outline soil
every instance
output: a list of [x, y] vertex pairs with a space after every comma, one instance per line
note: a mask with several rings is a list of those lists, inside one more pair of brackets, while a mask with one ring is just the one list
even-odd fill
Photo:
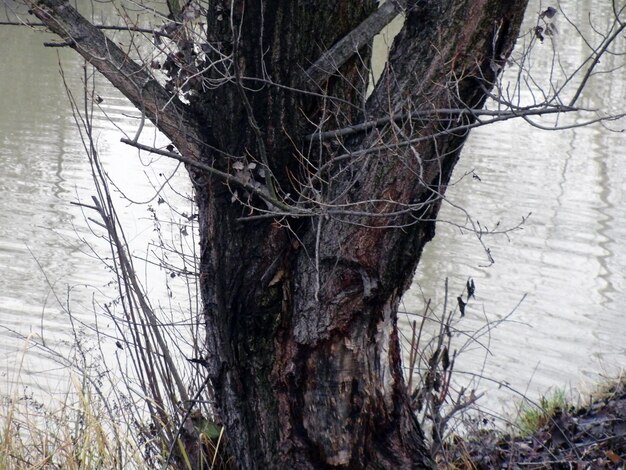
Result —
[[586, 406], [557, 411], [544, 426], [528, 437], [514, 436], [491, 430], [478, 432], [457, 440], [446, 449], [446, 463], [440, 456], [438, 469], [469, 469], [482, 470], [505, 469], [509, 470], [566, 469], [581, 470], [614, 469], [626, 470], [626, 380], [622, 380]]

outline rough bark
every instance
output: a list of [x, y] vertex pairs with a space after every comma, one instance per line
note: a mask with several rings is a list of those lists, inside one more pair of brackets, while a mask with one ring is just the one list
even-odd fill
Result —
[[[473, 119], [471, 114], [435, 114], [427, 118], [400, 120], [329, 141], [310, 141], [309, 134], [404, 112], [456, 108], [480, 108], [514, 44], [527, 0], [425, 0], [409, 2], [404, 27], [395, 41], [385, 73], [368, 100], [365, 95], [369, 48], [364, 47], [326, 80], [316, 78], [315, 94], [299, 92], [305, 71], [376, 9], [373, 1], [285, 0], [210, 2], [207, 18], [207, 43], [217, 47], [207, 54], [203, 78], [220, 85], [191, 93], [188, 107], [175, 99], [173, 107], [161, 105], [169, 93], [119, 53], [101, 33], [73, 15], [63, 0], [42, 0], [32, 7], [36, 15], [83, 54], [157, 124], [184, 154], [223, 173], [236, 174], [236, 162], [257, 163], [267, 175], [252, 174], [272, 196], [291, 206], [307, 209], [308, 217], [245, 218], [255, 209], [266, 210], [269, 205], [250, 194], [233, 201], [233, 188], [215, 174], [189, 166], [197, 197], [201, 238], [200, 283], [207, 329], [207, 362], [219, 418], [226, 425], [231, 451], [241, 468], [422, 468], [431, 466], [403, 379], [397, 325], [398, 302], [409, 285], [425, 244], [433, 237], [441, 200], [467, 134], [448, 130]], [[233, 59], [226, 66], [220, 53]]]
[[[434, 119], [384, 127], [321, 151], [309, 151], [300, 140], [316, 119], [321, 101], [270, 88], [249, 93], [278, 185], [296, 192], [282, 170], [285, 166], [298, 175], [299, 152], [320, 167], [341, 152], [352, 154], [325, 175], [333, 182], [319, 189], [319, 197], [333, 207], [368, 200], [354, 208], [362, 215], [336, 215], [331, 211], [322, 217], [292, 222], [288, 228], [275, 222], [235, 222], [245, 213], [231, 204], [229, 192], [199, 201], [208, 250], [203, 259], [203, 282], [211, 357], [215, 360], [215, 389], [227, 427], [236, 437], [235, 451], [244, 467], [259, 465], [305, 468], [330, 466], [410, 468], [429, 465], [421, 434], [410, 408], [401, 371], [396, 324], [397, 303], [409, 283], [425, 243], [432, 238], [440, 201], [466, 135], [447, 134], [415, 145], [405, 145], [406, 136], [434, 135], [457, 123], [457, 117], [438, 116]], [[406, 24], [394, 47], [387, 72], [363, 112], [368, 119], [412, 109], [480, 107], [514, 43], [526, 2], [456, 2], [416, 2], [407, 16]], [[294, 74], [363, 18], [358, 16], [340, 30], [332, 23], [334, 3], [314, 2], [318, 18], [292, 11], [292, 2], [264, 2], [276, 16], [265, 15], [264, 42], [270, 52], [265, 65], [273, 82], [293, 86]], [[221, 88], [210, 109], [218, 110], [228, 103], [233, 123], [215, 112], [222, 146], [234, 155], [257, 154], [258, 143], [251, 137], [246, 115], [234, 89], [228, 97]], [[238, 59], [244, 64], [246, 76], [260, 77], [259, 14], [240, 15], [250, 44], [242, 37]], [[305, 34], [322, 24], [330, 39], [306, 42], [301, 36], [297, 49], [282, 49], [271, 40], [294, 37], [293, 27]], [[337, 75], [328, 94], [347, 99], [359, 107], [359, 96]], [[336, 102], [331, 103], [334, 127], [363, 116]], [[359, 76], [358, 63], [341, 70], [346, 77]]]

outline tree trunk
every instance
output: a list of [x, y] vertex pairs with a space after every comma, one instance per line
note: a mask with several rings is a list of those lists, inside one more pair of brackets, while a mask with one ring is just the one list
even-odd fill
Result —
[[[305, 140], [304, 136], [354, 123], [417, 110], [481, 107], [516, 39], [526, 2], [475, 1], [417, 2], [410, 7], [403, 31], [395, 42], [386, 71], [370, 100], [364, 100], [369, 52], [366, 48], [334, 74], [321, 92], [342, 101], [294, 93], [292, 88], [301, 88], [300, 76], [324, 51], [366, 17], [374, 6], [363, 2], [297, 2], [276, 0], [263, 2], [238, 2], [232, 23], [241, 27], [240, 44], [233, 44], [231, 28], [219, 29], [219, 12], [209, 12], [209, 31], [234, 54], [253, 115], [252, 125], [237, 85], [230, 82], [196, 98], [193, 106], [203, 111], [218, 147], [229, 154], [263, 166], [262, 152], [266, 152], [276, 186], [293, 201], [315, 200], [317, 216], [245, 220], [249, 210], [232, 201], [232, 191], [215, 178], [197, 185], [202, 241], [202, 287], [215, 394], [236, 457], [243, 468], [315, 468], [336, 467], [418, 468], [430, 465], [423, 437], [412, 411], [402, 374], [397, 325], [398, 302], [410, 283], [424, 246], [434, 235], [434, 222], [447, 184], [467, 132], [445, 133], [472, 118], [437, 114], [419, 120], [403, 119], [363, 133], [328, 141]], [[234, 160], [207, 151], [205, 160], [229, 172]], [[328, 168], [317, 181], [309, 175], [326, 164]], [[408, 138], [438, 136], [407, 145]], [[262, 143], [252, 128], [260, 128]]]
[[[166, 63], [171, 87], [186, 82], [189, 106], [174, 98], [171, 108], [162, 104], [164, 91], [155, 82], [135, 80], [146, 69], [125, 71], [126, 61], [115, 61], [115, 45], [85, 27], [73, 33], [65, 19], [69, 7], [63, 0], [44, 0], [32, 5], [34, 13], [93, 63], [161, 128], [185, 157], [196, 192], [201, 240], [200, 281], [207, 332], [207, 364], [220, 421], [226, 426], [230, 450], [241, 468], [425, 468], [432, 465], [403, 380], [397, 325], [398, 303], [411, 281], [425, 244], [434, 237], [436, 215], [468, 131], [462, 128], [474, 120], [471, 114], [451, 111], [481, 108], [514, 45], [528, 0], [416, 0], [408, 2], [404, 27], [394, 42], [386, 70], [371, 96], [366, 98], [370, 49], [366, 45], [331, 71], [311, 65], [377, 9], [373, 0], [264, 0], [220, 0], [208, 3], [206, 43], [191, 48], [179, 37], [181, 53]], [[146, 108], [144, 87], [156, 98]], [[377, 123], [352, 130], [346, 126], [371, 121]], [[202, 61], [188, 51], [204, 50]]]

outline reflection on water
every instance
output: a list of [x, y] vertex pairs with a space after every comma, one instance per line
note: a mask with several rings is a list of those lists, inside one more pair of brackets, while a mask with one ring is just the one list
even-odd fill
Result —
[[[493, 320], [507, 315], [526, 293], [526, 298], [509, 321], [496, 329], [485, 342], [491, 352], [483, 374], [535, 396], [550, 387], [579, 384], [584, 378], [595, 379], [598, 371], [613, 371], [626, 366], [626, 323], [622, 317], [626, 298], [626, 251], [626, 218], [623, 213], [626, 164], [623, 159], [624, 134], [607, 132], [599, 126], [578, 128], [557, 133], [541, 132], [522, 122], [510, 121], [474, 131], [455, 174], [459, 181], [449, 189], [448, 198], [456, 206], [464, 207], [481, 226], [513, 227], [532, 212], [520, 231], [484, 239], [496, 262], [486, 269], [487, 257], [474, 235], [457, 227], [465, 224], [465, 215], [450, 205], [444, 205], [435, 240], [427, 247], [412, 289], [405, 297], [406, 309], [421, 312], [428, 297], [441, 306], [444, 279], [449, 277], [451, 299], [460, 294], [468, 277], [476, 279], [476, 295], [459, 327], [470, 332], [483, 325], [485, 317]], [[0, 153], [0, 325], [23, 334], [41, 334], [50, 346], [64, 347], [70, 320], [62, 307], [71, 297], [72, 313], [87, 324], [108, 292], [110, 275], [80, 238], [104, 252], [105, 243], [91, 232], [80, 209], [69, 202], [88, 199], [93, 192], [89, 165], [79, 139], [59, 72], [60, 60], [71, 89], [79, 94], [82, 63], [73, 51], [43, 49], [41, 43], [51, 37], [24, 29], [0, 28], [0, 53], [6, 66], [0, 68], [1, 98]], [[136, 201], [151, 199], [156, 190], [176, 169], [174, 162], [145, 158], [119, 143], [120, 133], [102, 114], [97, 115], [98, 145], [106, 166], [121, 193]], [[587, 107], [623, 107], [625, 91], [623, 73], [595, 77], [581, 104]], [[137, 112], [106, 83], [97, 83], [97, 93], [105, 99], [101, 105], [121, 131], [134, 135]], [[125, 203], [119, 206], [129, 234], [138, 250], [144, 250], [154, 231], [145, 206]], [[589, 53], [584, 44], [562, 20], [556, 43], [564, 67], [574, 66]], [[19, 367], [23, 343], [2, 329], [0, 345], [1, 368], [13, 375]], [[56, 378], [56, 366], [36, 356], [22, 367], [28, 383], [50, 388], [38, 381]], [[570, 10], [572, 20], [583, 26], [593, 3], [599, 26], [609, 16], [600, 2], [582, 2]], [[479, 374], [485, 351], [479, 347], [462, 355], [457, 369]], [[533, 65], [540, 75], [553, 58], [547, 41]], [[187, 194], [190, 188], [181, 170], [173, 182]], [[171, 194], [165, 195], [188, 209], [188, 202]], [[472, 171], [481, 178], [460, 177]], [[622, 58], [608, 57], [616, 66]], [[0, 392], [9, 385], [0, 382]]]
[[[26, 342], [18, 336], [35, 335], [48, 347], [65, 355], [72, 347], [70, 312], [78, 330], [87, 328], [94, 322], [94, 312], [102, 312], [101, 302], [115, 298], [115, 291], [110, 284], [113, 275], [97, 257], [109, 255], [99, 227], [89, 224], [81, 208], [70, 204], [76, 201], [91, 202], [90, 198], [95, 192], [90, 169], [61, 77], [59, 63], [71, 92], [82, 103], [83, 62], [73, 51], [43, 49], [42, 42], [51, 40], [51, 35], [36, 33], [28, 29], [1, 27], [0, 32], [0, 55], [7, 66], [0, 67], [0, 99], [2, 103], [0, 125], [0, 299], [0, 370], [7, 379], [0, 381], [0, 393], [6, 393], [19, 370], [20, 382], [53, 391], [66, 388], [57, 381], [67, 379], [67, 370], [50, 360], [48, 352], [32, 348], [25, 354]], [[155, 196], [156, 190], [179, 168], [175, 162], [143, 156], [118, 142], [123, 132], [135, 135], [138, 113], [122, 96], [101, 80], [96, 81], [96, 92], [105, 99], [100, 106], [111, 122], [101, 112], [96, 114], [94, 124], [98, 148], [104, 160], [105, 168], [115, 183], [114, 195], [131, 244], [136, 253], [145, 253], [147, 242], [153, 239], [154, 223], [147, 205], [135, 205], [122, 198], [122, 193], [130, 200], [149, 200]], [[190, 185], [182, 168], [171, 181], [181, 195], [165, 189], [159, 196], [188, 212]], [[150, 266], [142, 270], [142, 280], [162, 278], [165, 274]], [[143, 136], [150, 143], [162, 143], [163, 138], [150, 129]], [[150, 205], [157, 215], [167, 209], [154, 200]], [[161, 214], [164, 218], [176, 221], [181, 215]], [[102, 328], [115, 332], [111, 325], [101, 324]], [[165, 237], [170, 228], [162, 227]], [[169, 302], [176, 304], [175, 296]]]
[[[480, 347], [461, 357], [457, 368], [510, 384], [515, 389], [535, 397], [551, 387], [575, 387], [586, 381], [598, 380], [598, 373], [613, 374], [626, 367], [626, 323], [623, 316], [626, 293], [624, 244], [626, 240], [626, 220], [623, 209], [626, 180], [626, 164], [622, 157], [626, 140], [623, 133], [609, 131], [600, 126], [574, 128], [556, 133], [540, 131], [523, 122], [510, 121], [474, 131], [455, 171], [456, 178], [473, 170], [481, 179], [466, 177], [449, 189], [448, 196], [451, 203], [442, 209], [435, 239], [426, 249], [412, 289], [404, 300], [408, 310], [421, 311], [425, 298], [432, 298], [442, 305], [444, 279], [449, 277], [452, 300], [461, 293], [469, 276], [476, 280], [477, 300], [470, 303], [467, 316], [456, 326], [466, 331], [473, 331], [487, 319], [496, 320], [510, 312], [525, 294], [525, 299], [508, 322], [492, 332], [487, 353]], [[579, 105], [589, 109], [609, 109], [614, 113], [622, 112], [626, 93], [623, 72], [596, 76]], [[563, 67], [570, 71], [591, 52], [561, 17], [555, 45]], [[465, 215], [451, 205], [463, 207], [482, 227], [513, 227], [528, 214], [532, 214], [520, 231], [484, 239], [496, 263], [486, 269], [489, 260], [474, 235], [456, 227], [465, 224]], [[590, 5], [561, 3], [588, 38], [594, 37], [587, 23]], [[548, 40], [535, 59], [534, 68], [547, 79], [552, 54]], [[595, 2], [593, 12], [597, 27], [610, 18], [610, 4]], [[588, 117], [561, 116], [559, 123], [563, 125], [585, 122]], [[616, 67], [624, 59], [612, 56], [604, 64], [607, 70]], [[491, 392], [491, 396], [505, 401], [511, 399], [508, 391], [504, 393]], [[488, 359], [484, 372], [476, 369], [486, 355]], [[623, 121], [608, 125], [613, 129], [624, 129]], [[481, 388], [490, 386], [488, 381], [483, 381]], [[622, 36], [621, 49], [626, 42]]]

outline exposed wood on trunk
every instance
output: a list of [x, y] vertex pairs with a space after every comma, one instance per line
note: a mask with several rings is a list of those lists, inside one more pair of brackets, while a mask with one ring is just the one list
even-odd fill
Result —
[[[432, 135], [453, 124], [472, 117], [452, 116], [444, 119], [426, 118], [392, 124], [345, 143], [355, 156], [337, 165], [334, 170], [347, 178], [334, 177], [327, 199], [337, 204], [364, 201], [359, 207], [363, 214], [320, 221], [308, 234], [309, 250], [301, 253], [294, 274], [294, 310], [291, 325], [294, 340], [289, 359], [282, 359], [293, 368], [290, 396], [299, 396], [291, 404], [291, 409], [304, 408], [302, 415], [307, 439], [301, 446], [315, 446], [332, 464], [366, 466], [378, 460], [390, 466], [405, 466], [420, 453], [418, 432], [412, 427], [408, 403], [401, 372], [397, 367], [396, 313], [400, 296], [408, 287], [424, 246], [434, 236], [434, 221], [466, 135], [449, 134], [414, 145], [405, 145], [410, 136]], [[481, 107], [503, 61], [513, 47], [526, 2], [423, 2], [423, 6], [413, 5], [403, 29], [394, 44], [387, 70], [369, 101], [366, 113], [368, 118], [420, 109]], [[383, 456], [391, 447], [397, 450], [386, 461]], [[381, 441], [365, 438], [375, 434]], [[322, 281], [317, 292], [315, 286], [318, 279]], [[367, 421], [374, 415], [381, 421]], [[399, 209], [413, 207], [398, 215]], [[313, 409], [327, 411], [308, 414]]]

